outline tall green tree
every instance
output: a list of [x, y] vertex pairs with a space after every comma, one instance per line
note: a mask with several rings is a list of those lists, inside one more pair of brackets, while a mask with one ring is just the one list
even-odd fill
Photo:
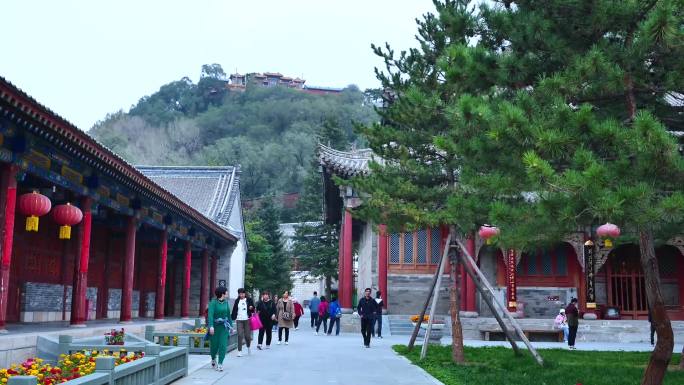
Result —
[[338, 279], [338, 258], [339, 236], [336, 226], [320, 223], [302, 223], [297, 225], [294, 240], [293, 255], [297, 260], [301, 270], [308, 270], [311, 278], [320, 279], [325, 279], [326, 296], [330, 297], [332, 288], [332, 281]]
[[271, 261], [273, 253], [272, 247], [262, 233], [259, 232], [260, 224], [259, 220], [252, 220], [245, 223], [245, 229], [248, 246], [248, 251], [246, 259], [245, 274], [245, 289], [250, 292], [269, 290], [271, 283], [271, 277], [276, 275], [275, 269], [276, 267]]
[[263, 272], [257, 272], [254, 266], [254, 272], [255, 276], [261, 276], [263, 281], [259, 282], [255, 282], [255, 286], [261, 290], [267, 289], [274, 293], [281, 293], [292, 288], [291, 273], [292, 266], [290, 257], [286, 251], [283, 244], [282, 235], [279, 229], [279, 220], [280, 216], [279, 209], [274, 203], [272, 198], [268, 197], [262, 201], [257, 213], [259, 221], [259, 226], [256, 230], [266, 241], [270, 249], [270, 254], [266, 263], [269, 266], [262, 266]]

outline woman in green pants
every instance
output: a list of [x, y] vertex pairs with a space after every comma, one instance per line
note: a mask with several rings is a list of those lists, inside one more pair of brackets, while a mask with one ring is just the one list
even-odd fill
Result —
[[[227, 290], [226, 287], [217, 287], [215, 290], [216, 299], [212, 300], [208, 308], [208, 313], [207, 326], [209, 327], [210, 341], [210, 345], [211, 363], [212, 367], [219, 371], [223, 371], [223, 363], [227, 349], [229, 336], [229, 332], [232, 327], [231, 312], [226, 297]], [[216, 362], [216, 356], [218, 352], [218, 366]]]

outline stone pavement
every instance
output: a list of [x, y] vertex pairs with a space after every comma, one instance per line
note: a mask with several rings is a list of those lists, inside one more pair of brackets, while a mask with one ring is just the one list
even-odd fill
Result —
[[436, 385], [441, 383], [404, 358], [394, 353], [390, 346], [405, 343], [409, 339], [405, 336], [391, 337], [373, 340], [370, 349], [364, 348], [361, 334], [342, 333], [338, 336], [314, 335], [305, 321], [298, 331], [290, 330], [290, 345], [277, 345], [274, 338], [271, 349], [259, 351], [254, 343], [251, 356], [236, 357], [237, 351], [231, 352], [224, 361], [224, 372], [219, 373], [211, 369], [208, 356], [190, 356], [190, 375], [174, 383], [174, 385], [227, 385], [231, 384], [258, 385], [291, 384], [304, 385], [340, 384], [407, 385]]

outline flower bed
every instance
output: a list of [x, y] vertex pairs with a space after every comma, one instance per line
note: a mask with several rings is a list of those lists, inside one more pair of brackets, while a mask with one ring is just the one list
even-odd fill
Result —
[[106, 349], [101, 351], [93, 350], [94, 351], [73, 352], [69, 355], [61, 354], [56, 365], [52, 365], [39, 358], [30, 358], [20, 364], [12, 364], [10, 368], [0, 369], [0, 384], [6, 384], [9, 378], [15, 376], [36, 376], [38, 385], [54, 385], [85, 376], [94, 372], [95, 368], [95, 361], [97, 357], [105, 357], [109, 356], [115, 358], [115, 365], [119, 365], [137, 360], [145, 356], [143, 352], [127, 352], [125, 349], [110, 351]]

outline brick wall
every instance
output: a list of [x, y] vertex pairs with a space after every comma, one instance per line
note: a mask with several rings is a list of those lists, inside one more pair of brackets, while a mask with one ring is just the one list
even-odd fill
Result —
[[[427, 297], [433, 277], [431, 274], [420, 275], [416, 274], [412, 275], [408, 275], [388, 274], [388, 309], [391, 314], [415, 314], [419, 313]], [[436, 314], [445, 315], [449, 313], [449, 293], [448, 289], [451, 284], [451, 279], [447, 276], [442, 276], [442, 287], [440, 291]]]

